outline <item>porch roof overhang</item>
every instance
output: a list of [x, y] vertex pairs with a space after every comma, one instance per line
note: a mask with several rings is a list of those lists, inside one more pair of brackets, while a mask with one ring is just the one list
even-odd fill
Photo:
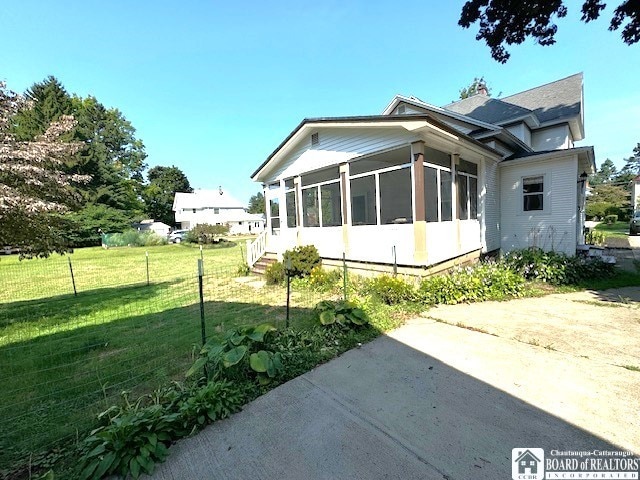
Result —
[[[314, 131], [320, 128], [339, 128], [343, 129], [356, 128], [378, 128], [399, 129], [416, 134], [417, 137], [439, 137], [464, 146], [496, 161], [502, 160], [503, 156], [500, 152], [426, 114], [417, 115], [390, 116], [384, 115], [348, 117], [331, 117], [304, 119], [251, 175], [251, 179], [255, 181], [263, 181], [266, 174], [294, 149], [296, 145]], [[341, 161], [347, 161], [358, 156], [345, 153], [341, 158]], [[338, 152], [332, 152], [334, 155]]]

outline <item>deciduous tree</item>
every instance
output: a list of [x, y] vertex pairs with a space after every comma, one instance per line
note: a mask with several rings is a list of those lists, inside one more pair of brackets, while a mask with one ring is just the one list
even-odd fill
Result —
[[255, 195], [251, 196], [249, 201], [248, 208], [248, 213], [259, 214], [266, 214], [265, 204], [265, 200], [264, 196], [262, 192], [259, 192]]
[[0, 81], [0, 245], [10, 245], [20, 248], [23, 256], [46, 256], [53, 252], [65, 252], [69, 247], [62, 234], [66, 221], [61, 214], [78, 200], [70, 187], [73, 183], [87, 182], [88, 176], [64, 173], [63, 167], [82, 148], [82, 143], [62, 141], [62, 137], [75, 127], [74, 117], [62, 115], [31, 141], [18, 140], [12, 132], [13, 119], [18, 111], [29, 107], [24, 98], [6, 88], [4, 83]]
[[173, 225], [175, 222], [174, 213], [172, 209], [175, 195], [176, 192], [184, 192], [188, 193], [193, 191], [189, 181], [185, 174], [178, 168], [174, 166], [169, 167], [157, 166], [150, 169], [147, 175], [149, 183], [144, 190], [143, 196], [145, 204], [145, 211], [148, 217], [163, 222], [168, 225]]
[[[555, 19], [566, 17], [568, 12], [563, 0], [534, 1], [500, 0], [468, 0], [463, 6], [458, 25], [467, 28], [478, 21], [479, 29], [476, 39], [485, 41], [491, 50], [492, 57], [500, 63], [504, 63], [511, 57], [504, 45], [522, 44], [527, 37], [532, 37], [542, 46], [554, 44], [557, 30]], [[621, 37], [624, 43], [630, 45], [640, 41], [640, 2], [636, 0], [624, 0], [614, 11], [608, 30], [617, 30], [622, 27]], [[582, 5], [582, 21], [589, 22], [598, 18], [606, 5], [603, 0], [585, 0]]]

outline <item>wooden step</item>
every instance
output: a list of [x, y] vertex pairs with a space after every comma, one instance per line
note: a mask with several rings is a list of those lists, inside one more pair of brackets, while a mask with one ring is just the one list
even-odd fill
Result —
[[263, 275], [268, 267], [270, 265], [278, 261], [274, 254], [266, 254], [258, 260], [254, 265], [252, 271], [254, 274]]

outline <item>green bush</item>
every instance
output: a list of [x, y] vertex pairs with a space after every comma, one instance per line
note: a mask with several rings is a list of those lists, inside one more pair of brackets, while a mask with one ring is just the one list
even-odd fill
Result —
[[340, 270], [336, 269], [326, 270], [322, 266], [318, 265], [312, 269], [308, 278], [309, 286], [320, 291], [327, 291], [336, 287], [342, 279], [342, 274]]
[[133, 229], [129, 229], [121, 233], [116, 233], [107, 235], [107, 245], [111, 247], [134, 246], [150, 246], [167, 244], [167, 239], [159, 236], [155, 232], [147, 231], [141, 232]]
[[599, 231], [593, 229], [588, 232], [585, 236], [585, 243], [589, 245], [596, 245], [600, 246], [605, 244], [605, 232]]
[[310, 275], [314, 267], [320, 265], [321, 261], [317, 248], [312, 245], [296, 247], [294, 249], [286, 251], [283, 256], [283, 263], [286, 264], [290, 263], [290, 267], [289, 274], [294, 277], [306, 277]]
[[415, 301], [417, 297], [414, 285], [398, 277], [394, 277], [387, 275], [381, 275], [368, 281], [365, 288], [366, 293], [374, 296], [390, 306], [398, 303]]
[[614, 266], [596, 258], [581, 258], [574, 256], [570, 257], [563, 253], [555, 252], [548, 252], [538, 249], [524, 249], [510, 252], [504, 255], [501, 262], [506, 266], [528, 280], [536, 280], [556, 285], [578, 284], [585, 281], [609, 277], [614, 274]]
[[341, 327], [359, 327], [367, 324], [369, 320], [364, 310], [360, 308], [354, 303], [346, 301], [330, 301], [326, 300], [318, 303], [314, 308], [315, 313], [318, 320], [322, 325], [337, 325]]
[[490, 300], [501, 300], [506, 298], [522, 296], [525, 280], [519, 275], [501, 265], [493, 263], [481, 263], [470, 267], [458, 268], [449, 274], [429, 276], [422, 281], [418, 290], [419, 298], [424, 302], [431, 305], [440, 304], [452, 304]]
[[284, 264], [281, 262], [274, 262], [266, 268], [264, 276], [267, 284], [272, 285], [277, 285], [283, 283], [285, 279], [285, 273]]
[[613, 224], [617, 222], [618, 220], [618, 216], [617, 214], [613, 214], [611, 215], [607, 215], [605, 216], [605, 220], [607, 224]]
[[221, 237], [228, 234], [229, 230], [228, 224], [222, 225], [198, 224], [190, 230], [185, 236], [184, 240], [189, 243], [210, 244], [219, 243], [222, 239]]

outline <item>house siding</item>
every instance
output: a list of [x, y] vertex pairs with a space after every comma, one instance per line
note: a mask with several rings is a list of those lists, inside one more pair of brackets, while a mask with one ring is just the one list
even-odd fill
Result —
[[506, 127], [507, 130], [522, 141], [529, 146], [531, 146], [532, 138], [531, 132], [528, 126], [524, 122]]
[[498, 163], [490, 160], [485, 160], [484, 165], [484, 191], [480, 192], [481, 200], [484, 196], [484, 238], [485, 240], [484, 251], [491, 251], [499, 249], [501, 244], [500, 233], [500, 184]]
[[[318, 128], [319, 144], [311, 147], [310, 136], [308, 141], [302, 143], [293, 151], [282, 160], [278, 168], [269, 174], [267, 182], [291, 177], [310, 170], [304, 159], [300, 157], [306, 152], [310, 150], [329, 153], [320, 160], [314, 159], [314, 169], [337, 165], [349, 159], [383, 150], [406, 145], [418, 139], [417, 135], [401, 130], [391, 132], [387, 129], [370, 128], [366, 129], [358, 128], [348, 129]], [[331, 153], [336, 153], [332, 157]]]
[[536, 151], [543, 151], [559, 149], [567, 149], [572, 147], [573, 143], [569, 128], [567, 124], [536, 130], [532, 133], [531, 140], [531, 147]]
[[[555, 250], [571, 255], [575, 254], [577, 240], [576, 235], [577, 207], [577, 189], [572, 179], [577, 178], [578, 164], [577, 155], [566, 158], [522, 163], [502, 163], [500, 167], [500, 200], [502, 208], [500, 217], [501, 245], [502, 251], [507, 251], [535, 246], [547, 250]], [[523, 212], [522, 181], [523, 177], [544, 175], [544, 198], [545, 210], [541, 212]]]

